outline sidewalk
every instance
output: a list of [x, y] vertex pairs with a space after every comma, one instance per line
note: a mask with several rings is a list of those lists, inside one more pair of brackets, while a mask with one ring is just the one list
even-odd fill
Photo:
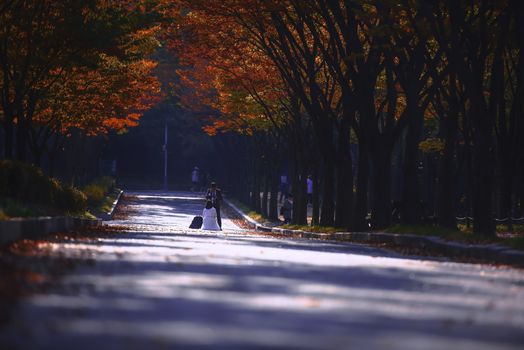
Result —
[[294, 230], [277, 227], [271, 227], [257, 222], [248, 216], [232, 203], [226, 199], [225, 202], [245, 221], [247, 226], [257, 231], [286, 235], [296, 238], [315, 239], [352, 242], [368, 244], [385, 244], [410, 248], [423, 249], [424, 251], [433, 255], [450, 257], [451, 258], [470, 259], [480, 263], [502, 264], [520, 267], [524, 267], [524, 253], [499, 244], [469, 244], [447, 241], [435, 236], [423, 236], [411, 234], [399, 234], [379, 232], [346, 232], [324, 233], [309, 232], [301, 230]]

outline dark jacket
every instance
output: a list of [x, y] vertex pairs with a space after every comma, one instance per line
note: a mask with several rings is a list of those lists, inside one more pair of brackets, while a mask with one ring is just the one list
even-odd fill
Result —
[[289, 198], [285, 200], [282, 207], [281, 208], [281, 214], [283, 215], [284, 219], [286, 222], [290, 222], [292, 218], [292, 216], [293, 204]]
[[222, 200], [222, 194], [220, 189], [218, 188], [214, 189], [216, 190], [214, 191], [210, 188], [209, 188], [206, 194], [206, 199], [211, 201], [213, 203], [214, 207], [220, 207], [220, 204]]

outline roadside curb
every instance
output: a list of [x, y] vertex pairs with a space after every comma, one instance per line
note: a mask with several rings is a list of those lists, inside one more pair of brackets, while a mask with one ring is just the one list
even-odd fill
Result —
[[422, 248], [432, 253], [452, 257], [466, 257], [475, 259], [481, 262], [506, 264], [520, 267], [524, 267], [524, 252], [512, 249], [506, 246], [495, 244], [484, 245], [478, 244], [466, 244], [447, 241], [435, 236], [422, 236], [410, 234], [400, 234], [381, 232], [347, 232], [321, 233], [287, 229], [276, 227], [270, 227], [262, 225], [246, 215], [237, 207], [227, 200], [227, 204], [234, 210], [247, 222], [249, 226], [257, 231], [277, 233], [297, 238], [329, 240], [348, 242], [367, 243], [381, 243], [402, 245], [407, 247], [418, 248]]
[[112, 220], [114, 213], [124, 192], [125, 191], [121, 190], [120, 191], [112, 205], [112, 206], [109, 212], [100, 214], [99, 217], [101, 219], [104, 221]]
[[68, 231], [80, 228], [101, 225], [101, 220], [79, 218], [60, 216], [62, 217], [48, 217], [20, 218], [0, 221], [0, 246], [21, 239], [37, 239], [53, 233]]
[[244, 214], [242, 210], [241, 210], [230, 201], [228, 199], [224, 198], [223, 200], [239, 215], [241, 216], [244, 221], [246, 221], [247, 225], [256, 230], [260, 230], [258, 228], [264, 227], [263, 226], [245, 214]]

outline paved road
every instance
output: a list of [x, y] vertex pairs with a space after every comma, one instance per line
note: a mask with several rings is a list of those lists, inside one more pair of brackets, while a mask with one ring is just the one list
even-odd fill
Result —
[[96, 263], [79, 266], [45, 294], [36, 295], [24, 300], [10, 326], [0, 331], [0, 349], [6, 349], [284, 349], [524, 349], [524, 274], [522, 270], [409, 258], [375, 248], [345, 243], [282, 239], [247, 234], [226, 219], [223, 226], [228, 229], [217, 233], [186, 229], [191, 219], [203, 206], [202, 200], [183, 193], [136, 193], [136, 200], [130, 204], [138, 211], [125, 222], [132, 229], [97, 242], [57, 243], [56, 248], [67, 254], [86, 249], [93, 250]]

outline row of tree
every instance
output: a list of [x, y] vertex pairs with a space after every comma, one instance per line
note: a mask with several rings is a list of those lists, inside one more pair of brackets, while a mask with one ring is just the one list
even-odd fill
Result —
[[[356, 230], [366, 229], [369, 209], [373, 228], [386, 228], [392, 221], [392, 155], [397, 151], [401, 160], [401, 189], [400, 220], [408, 224], [421, 221], [420, 206], [419, 166], [423, 152], [432, 152], [439, 166], [435, 174], [435, 221], [443, 227], [456, 227], [457, 202], [463, 200], [472, 213], [475, 234], [494, 235], [494, 214], [511, 217], [514, 208], [523, 211], [524, 203], [524, 27], [517, 25], [524, 21], [524, 4], [517, 0], [411, 0], [389, 1], [367, 0], [220, 0], [176, 0], [169, 7], [172, 23], [169, 41], [182, 65], [180, 91], [183, 102], [208, 114], [211, 122], [206, 131], [210, 134], [232, 130], [251, 136], [252, 153], [250, 190], [253, 205], [267, 212], [267, 200], [271, 197], [268, 215], [275, 217], [279, 165], [287, 157], [294, 191], [294, 222], [306, 224], [306, 174], [314, 174], [313, 222], [328, 226], [344, 227]], [[465, 179], [463, 188], [458, 188], [458, 178]], [[261, 206], [259, 192], [265, 193]]]
[[158, 38], [160, 14], [155, 10], [158, 2], [137, 0], [117, 1], [93, 0], [66, 0], [62, 1], [46, 0], [7, 0], [0, 3], [0, 119], [3, 157], [40, 164], [44, 155], [51, 161], [56, 153], [72, 135], [76, 138], [104, 134], [111, 130], [121, 131], [136, 125], [142, 113], [158, 101], [161, 96], [160, 83], [154, 74], [156, 63], [150, 56], [159, 46]]

